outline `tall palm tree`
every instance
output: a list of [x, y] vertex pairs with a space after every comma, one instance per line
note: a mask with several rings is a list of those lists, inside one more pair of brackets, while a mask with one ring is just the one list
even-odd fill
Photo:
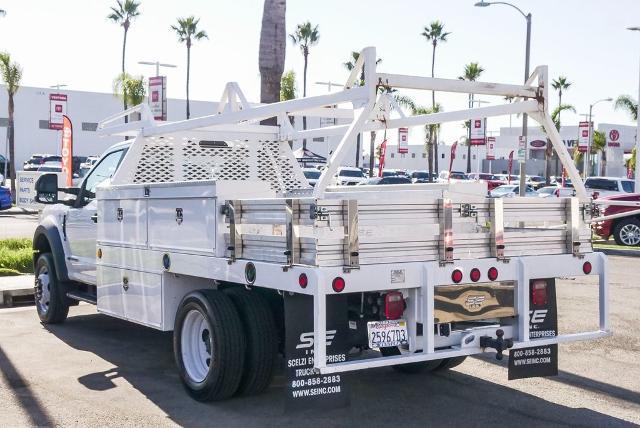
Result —
[[[484, 71], [484, 68], [481, 67], [478, 62], [472, 62], [464, 66], [464, 71], [463, 75], [458, 77], [461, 80], [472, 81], [476, 81], [481, 75]], [[467, 173], [471, 172], [471, 127], [469, 121], [469, 126], [467, 146], [468, 147], [467, 160]], [[473, 107], [474, 94], [469, 94], [469, 108]]]
[[185, 43], [187, 48], [186, 94], [186, 118], [190, 119], [190, 102], [189, 93], [190, 71], [190, 50], [193, 42], [208, 38], [208, 36], [205, 31], [197, 29], [200, 19], [196, 19], [193, 15], [186, 18], [177, 18], [177, 25], [172, 25], [171, 27], [176, 33], [180, 43]]
[[[284, 69], [286, 46], [286, 28], [285, 24], [286, 4], [286, 0], [264, 0], [259, 49], [259, 67], [261, 78], [261, 103], [271, 103], [278, 102], [280, 98], [281, 78]], [[276, 125], [278, 120], [274, 117], [262, 121], [261, 124]]]
[[[111, 7], [112, 12], [106, 18], [123, 27], [124, 31], [122, 51], [122, 67], [121, 72], [125, 74], [125, 57], [127, 37], [128, 31], [131, 25], [131, 21], [140, 15], [140, 9], [139, 11], [140, 2], [133, 0], [117, 0], [117, 7]], [[123, 102], [124, 109], [127, 110], [127, 104], [126, 99]], [[125, 116], [125, 122], [128, 120]]]
[[[562, 98], [563, 90], [565, 90], [569, 88], [572, 84], [565, 76], [559, 76], [558, 78], [553, 80], [552, 83], [552, 87], [556, 90], [558, 91], [559, 99], [558, 106], [562, 106]], [[560, 121], [560, 110], [559, 112], [558, 121]]]
[[[374, 162], [373, 153], [375, 145], [376, 133], [375, 131], [371, 131], [370, 136], [370, 161], [369, 176], [373, 178], [373, 166]], [[346, 70], [351, 71], [355, 66], [359, 58], [360, 53], [357, 51], [351, 51], [351, 57], [348, 61], [343, 63]], [[361, 140], [360, 142], [361, 137], [359, 133], [357, 136], [356, 149], [356, 165], [359, 164]], [[359, 84], [360, 86], [364, 85], [365, 76], [364, 73], [364, 67], [362, 67]], [[376, 61], [376, 65], [380, 63], [383, 60], [379, 58]]]
[[[289, 36], [294, 46], [298, 45], [302, 53], [304, 59], [303, 82], [303, 97], [306, 97], [307, 81], [308, 58], [309, 54], [309, 48], [316, 45], [318, 43], [320, 35], [318, 29], [318, 25], [313, 26], [309, 21], [302, 24], [298, 24], [294, 33], [290, 34]], [[303, 130], [306, 130], [306, 116], [303, 116]], [[303, 149], [306, 149], [306, 139], [303, 139]]]
[[606, 175], [606, 164], [607, 160], [606, 155], [606, 140], [605, 133], [601, 131], [594, 130], [593, 141], [592, 140], [591, 153], [594, 154], [601, 153], [600, 172], [601, 177]]
[[[447, 37], [452, 33], [444, 31], [444, 23], [438, 20], [430, 22], [429, 26], [425, 26], [421, 35], [425, 37], [427, 41], [431, 43], [433, 47], [432, 52], [431, 76], [435, 77], [434, 70], [435, 72], [435, 56], [436, 48], [439, 43], [443, 43], [447, 41]], [[435, 169], [438, 170], [438, 148], [437, 135], [433, 146], [435, 161]], [[432, 90], [432, 109], [434, 109], [436, 104], [435, 99], [435, 92]]]
[[[429, 175], [428, 182], [433, 182], [434, 169], [433, 144], [440, 128], [440, 124], [433, 124], [429, 125], [425, 125], [425, 146], [427, 153], [428, 167]], [[436, 104], [435, 108], [418, 106], [413, 108], [413, 114], [417, 115], [437, 113], [442, 111], [441, 104]]]
[[22, 69], [19, 64], [11, 61], [10, 53], [0, 53], [0, 72], [7, 91], [8, 99], [8, 124], [7, 131], [9, 146], [9, 173], [11, 184], [11, 190], [12, 196], [15, 200], [16, 191], [15, 182], [16, 172], [15, 165], [15, 136], [14, 113], [15, 108], [14, 101], [14, 97], [20, 86], [20, 82], [22, 75]]
[[628, 95], [620, 95], [616, 100], [614, 106], [615, 109], [622, 109], [627, 111], [630, 115], [634, 121], [638, 119], [638, 102]]

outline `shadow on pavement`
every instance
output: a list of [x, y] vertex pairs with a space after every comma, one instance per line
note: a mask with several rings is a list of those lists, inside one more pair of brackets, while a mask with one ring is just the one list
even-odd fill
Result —
[[73, 348], [92, 353], [114, 365], [115, 369], [85, 375], [77, 380], [88, 389], [101, 391], [116, 387], [112, 378], [121, 376], [154, 403], [176, 423], [185, 426], [273, 426], [292, 425], [327, 426], [441, 426], [446, 425], [485, 426], [491, 423], [557, 426], [631, 426], [628, 422], [584, 408], [572, 408], [549, 402], [544, 399], [454, 371], [420, 375], [403, 375], [388, 368], [374, 369], [350, 374], [351, 407], [329, 411], [305, 411], [292, 414], [284, 412], [286, 385], [283, 366], [279, 369], [269, 390], [262, 395], [212, 403], [198, 403], [189, 398], [183, 390], [173, 361], [171, 333], [161, 332], [99, 314], [70, 316], [65, 324], [47, 327], [53, 334]]
[[13, 392], [12, 396], [16, 397], [20, 405], [31, 421], [33, 426], [53, 426], [53, 420], [37, 398], [33, 393], [30, 387], [0, 346], [0, 373], [9, 387]]

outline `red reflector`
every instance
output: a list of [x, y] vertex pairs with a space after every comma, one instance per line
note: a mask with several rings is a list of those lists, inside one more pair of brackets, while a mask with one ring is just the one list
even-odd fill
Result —
[[480, 280], [481, 274], [480, 270], [476, 268], [473, 268], [470, 272], [470, 279], [474, 282], [476, 282]]
[[583, 272], [588, 275], [589, 274], [591, 273], [592, 269], [592, 264], [588, 261], [583, 264]]
[[547, 292], [547, 282], [544, 280], [534, 280], [532, 286], [532, 291], [531, 289], [532, 296], [531, 301], [533, 305], [538, 306], [544, 305], [548, 303]]
[[336, 277], [333, 281], [332, 283], [332, 287], [335, 292], [340, 292], [344, 290], [346, 284], [344, 279], [340, 277]]
[[491, 281], [495, 281], [498, 277], [498, 272], [497, 268], [493, 267], [491, 267], [488, 271], [488, 277]]
[[461, 282], [463, 278], [463, 274], [461, 270], [457, 269], [453, 271], [451, 277], [453, 282], [455, 283], [459, 283]]
[[304, 289], [305, 288], [307, 287], [308, 283], [308, 279], [306, 274], [305, 273], [301, 273], [303, 274], [300, 274], [298, 279], [299, 281], [299, 286]]
[[402, 293], [398, 291], [391, 291], [385, 295], [384, 302], [384, 314], [386, 319], [393, 320], [401, 318], [403, 314], [405, 308], [405, 304]]

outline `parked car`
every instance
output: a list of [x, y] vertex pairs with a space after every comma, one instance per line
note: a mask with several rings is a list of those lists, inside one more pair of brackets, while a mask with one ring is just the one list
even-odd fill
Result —
[[44, 154], [33, 154], [30, 159], [29, 159], [23, 163], [23, 171], [36, 171], [43, 165], [48, 162], [62, 162], [62, 157], [58, 155]]
[[[594, 233], [605, 239], [612, 237], [618, 245], [631, 246], [636, 246], [640, 245], [640, 215], [635, 215], [602, 221], [594, 224], [593, 229]], [[605, 216], [637, 210], [637, 207], [617, 206], [605, 206], [601, 211], [601, 215]], [[627, 201], [640, 202], [640, 193], [629, 193], [612, 196], [606, 196], [600, 199], [619, 201]]]
[[535, 190], [537, 190], [545, 186], [546, 179], [544, 177], [540, 176], [532, 176], [526, 175], [526, 180], [527, 184], [532, 186]]
[[306, 168], [302, 168], [302, 171], [307, 180], [311, 186], [315, 186], [322, 173], [318, 169], [314, 168], [308, 168], [304, 167]]
[[634, 181], [626, 178], [614, 177], [590, 177], [585, 180], [585, 187], [587, 191], [592, 197], [597, 198], [604, 196], [610, 196], [627, 193], [634, 193]]
[[447, 171], [441, 171], [438, 177], [438, 182], [448, 182], [465, 181], [470, 180], [466, 173], [458, 171], [451, 171], [451, 174]]
[[546, 186], [538, 189], [538, 196], [543, 198], [552, 197], [571, 197], [575, 196], [576, 192], [573, 188], [554, 186]]
[[[498, 187], [490, 192], [490, 197], [498, 198], [507, 197], [514, 197], [519, 196], [519, 185], [503, 185]], [[525, 196], [528, 197], [538, 197], [538, 192], [531, 186], [527, 184]]]
[[[5, 164], [6, 166], [7, 177], [11, 176], [10, 175], [10, 170], [11, 170], [9, 162], [7, 158], [0, 154], [0, 175], [4, 176], [5, 172]], [[4, 178], [0, 179], [0, 183], [2, 183], [3, 179]]]
[[11, 208], [12, 204], [12, 201], [10, 188], [2, 186], [0, 186], [0, 210], [5, 210]]
[[402, 176], [389, 176], [385, 177], [372, 177], [361, 183], [358, 185], [377, 185], [398, 184], [411, 184], [412, 182], [410, 178]]
[[483, 181], [487, 183], [488, 190], [490, 191], [506, 183], [499, 179], [496, 175], [488, 173], [469, 173], [468, 176], [469, 180]]
[[60, 162], [47, 162], [38, 166], [37, 171], [40, 172], [62, 172], [62, 163]]
[[358, 184], [367, 180], [361, 169], [353, 167], [340, 167], [337, 172], [335, 177], [337, 185], [354, 185]]
[[518, 183], [519, 181], [519, 176], [515, 175], [503, 174], [496, 174], [496, 177], [505, 184]]
[[[415, 183], [428, 183], [429, 181], [429, 173], [428, 171], [420, 170], [415, 170], [417, 171], [413, 171], [408, 175], [412, 182]], [[435, 174], [432, 174], [432, 181], [436, 180]]]

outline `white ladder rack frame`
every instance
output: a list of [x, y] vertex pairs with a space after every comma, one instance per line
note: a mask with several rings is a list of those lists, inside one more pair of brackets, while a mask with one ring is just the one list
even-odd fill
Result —
[[[583, 202], [588, 202], [589, 198], [580, 175], [560, 137], [549, 114], [548, 103], [548, 71], [546, 66], [537, 67], [524, 85], [477, 82], [383, 73], [376, 73], [376, 48], [368, 47], [362, 50], [343, 90], [334, 93], [279, 102], [271, 104], [251, 106], [237, 84], [233, 81], [227, 84], [216, 113], [211, 115], [181, 121], [162, 123], [154, 121], [148, 106], [140, 105], [101, 121], [97, 127], [101, 134], [132, 135], [146, 137], [184, 131], [210, 131], [212, 139], [235, 139], [249, 142], [297, 140], [319, 136], [343, 136], [328, 162], [313, 191], [314, 197], [322, 198], [334, 175], [346, 156], [354, 150], [357, 135], [362, 132], [467, 120], [474, 118], [527, 113], [542, 126], [558, 155], [574, 186], [578, 198]], [[517, 97], [513, 103], [430, 114], [390, 118], [386, 111], [386, 124], [370, 117], [377, 105], [377, 89], [380, 84], [397, 89], [414, 89]], [[353, 111], [353, 119], [350, 124], [298, 131], [294, 130], [288, 122], [287, 116], [307, 115], [332, 117], [332, 110], [336, 111], [336, 117], [348, 118], [350, 113], [334, 108], [343, 103], [350, 103]], [[114, 124], [115, 121], [133, 112], [140, 112], [143, 120], [124, 124]], [[280, 125], [276, 127], [256, 124], [259, 120], [276, 117]], [[360, 74], [364, 74], [363, 86], [358, 86]]]

